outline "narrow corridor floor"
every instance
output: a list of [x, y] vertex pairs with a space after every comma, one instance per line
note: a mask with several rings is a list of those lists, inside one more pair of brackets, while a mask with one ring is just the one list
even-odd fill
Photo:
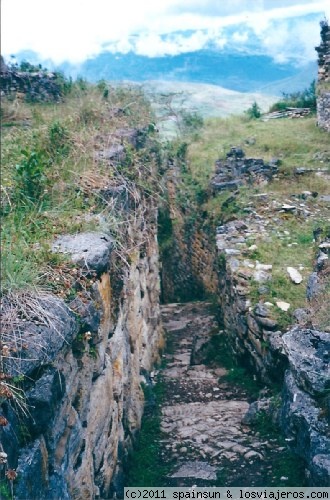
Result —
[[242, 424], [242, 419], [249, 407], [249, 395], [241, 388], [226, 381], [227, 370], [223, 366], [205, 364], [211, 334], [218, 334], [219, 330], [209, 304], [201, 302], [184, 304], [168, 304], [162, 307], [162, 317], [168, 340], [165, 368], [158, 373], [163, 383], [165, 393], [161, 410], [161, 449], [162, 461], [168, 465], [169, 472], [164, 481], [165, 486], [279, 486], [292, 485], [289, 477], [281, 476], [284, 466], [288, 469], [296, 467], [288, 462], [287, 448], [274, 435], [262, 437], [257, 429]]

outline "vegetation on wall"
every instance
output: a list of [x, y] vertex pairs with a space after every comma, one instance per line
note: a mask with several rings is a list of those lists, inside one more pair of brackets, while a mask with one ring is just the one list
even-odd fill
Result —
[[[137, 204], [139, 195], [157, 196], [159, 185], [156, 179], [156, 166], [159, 154], [158, 140], [153, 131], [148, 128], [153, 119], [149, 105], [138, 88], [109, 88], [105, 98], [105, 88], [91, 86], [79, 80], [73, 84], [70, 92], [63, 101], [55, 105], [43, 104], [30, 104], [17, 99], [2, 99], [2, 203], [1, 208], [3, 220], [2, 233], [2, 256], [3, 262], [2, 293], [23, 288], [39, 286], [47, 287], [52, 275], [49, 266], [54, 258], [49, 251], [49, 245], [56, 235], [67, 232], [74, 232], [97, 226], [97, 215], [102, 212], [105, 229], [118, 236], [118, 245], [122, 244], [124, 221], [129, 215], [119, 211], [119, 203], [106, 198], [102, 190], [106, 187], [116, 189], [119, 185]], [[121, 142], [116, 137], [116, 130], [126, 128], [137, 136], [139, 151], [133, 148], [127, 139], [121, 147], [122, 158], [113, 161], [110, 168], [101, 151]]]
[[316, 84], [315, 79], [309, 87], [302, 91], [295, 92], [291, 93], [282, 92], [282, 99], [274, 104], [270, 109], [270, 111], [280, 111], [284, 110], [289, 107], [294, 108], [310, 108], [314, 112], [316, 112], [316, 99], [317, 95]]

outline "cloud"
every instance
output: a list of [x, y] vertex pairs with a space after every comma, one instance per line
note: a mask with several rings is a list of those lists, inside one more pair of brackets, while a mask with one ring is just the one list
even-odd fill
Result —
[[330, 6], [328, 0], [248, 0], [215, 1], [211, 0], [144, 0], [140, 2], [133, 0], [59, 0], [52, 2], [41, 0], [2, 0], [2, 54], [7, 55], [28, 49], [35, 51], [43, 58], [50, 58], [57, 63], [67, 60], [74, 62], [80, 62], [106, 49], [115, 52], [127, 53], [132, 50], [139, 54], [150, 56], [172, 55], [202, 49], [211, 44], [219, 48], [234, 47], [251, 51], [253, 45], [257, 40], [260, 50], [277, 60], [294, 58], [298, 61], [315, 59], [314, 46], [319, 40], [319, 29], [318, 22], [325, 14], [330, 16]]

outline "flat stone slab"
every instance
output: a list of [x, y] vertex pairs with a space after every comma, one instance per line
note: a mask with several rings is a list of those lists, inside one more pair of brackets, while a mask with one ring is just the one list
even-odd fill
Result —
[[206, 462], [198, 461], [191, 462], [187, 462], [178, 469], [175, 473], [170, 476], [172, 478], [191, 478], [207, 480], [216, 480], [217, 478], [216, 472], [216, 468], [212, 466]]
[[180, 320], [176, 320], [164, 321], [164, 326], [167, 331], [177, 331], [182, 330], [186, 328], [189, 322], [189, 319], [184, 319]]
[[93, 270], [97, 272], [101, 272], [108, 268], [110, 256], [114, 241], [109, 235], [97, 232], [86, 232], [81, 234], [60, 236], [52, 243], [52, 251], [55, 253], [59, 253], [70, 254], [72, 262], [82, 267]]

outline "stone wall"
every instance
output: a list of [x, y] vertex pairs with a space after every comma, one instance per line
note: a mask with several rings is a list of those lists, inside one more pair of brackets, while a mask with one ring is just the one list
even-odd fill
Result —
[[7, 66], [1, 57], [0, 66], [0, 85], [3, 95], [11, 97], [21, 97], [31, 102], [57, 102], [60, 100], [62, 93], [61, 87], [57, 79], [57, 75], [53, 73], [42, 70], [34, 72], [23, 72]]
[[170, 228], [167, 235], [166, 247], [161, 251], [161, 266], [162, 298], [163, 302], [186, 301], [203, 298], [206, 293], [216, 293], [217, 287], [216, 262], [214, 239], [214, 233], [208, 222], [199, 217], [195, 216], [194, 209], [183, 210], [178, 203], [177, 196], [181, 188], [181, 180], [179, 167], [173, 165], [166, 174], [166, 181], [169, 209], [164, 215], [165, 219], [164, 223]]
[[[34, 312], [18, 319], [12, 327], [11, 338], [15, 338], [16, 346], [14, 356], [3, 357], [5, 373], [23, 378], [26, 401], [21, 412], [13, 397], [12, 405], [2, 399], [1, 413], [8, 423], [1, 428], [2, 449], [10, 469], [18, 469], [15, 484], [15, 499], [84, 499], [121, 497], [123, 485], [123, 466], [140, 425], [144, 406], [143, 384], [148, 382], [148, 373], [157, 359], [162, 340], [159, 310], [159, 281], [156, 208], [150, 200], [142, 204], [129, 231], [135, 235], [135, 245], [129, 256], [129, 264], [118, 272], [113, 240], [106, 234], [93, 232], [60, 237], [54, 242], [53, 251], [69, 253], [77, 272], [83, 268], [88, 288], [68, 304], [53, 296], [36, 297], [22, 296], [22, 302], [37, 304], [38, 315]], [[9, 316], [13, 305], [8, 301], [4, 306], [4, 314]], [[142, 224], [147, 224], [147, 229], [141, 231]], [[123, 286], [118, 287], [119, 277]], [[10, 344], [9, 351], [14, 352]]]
[[[296, 310], [297, 325], [284, 334], [272, 310], [272, 304], [268, 304], [263, 297], [272, 275], [272, 266], [266, 262], [257, 262], [250, 256], [253, 251], [253, 241], [260, 238], [267, 240], [267, 235], [278, 228], [280, 222], [277, 215], [269, 213], [267, 194], [262, 195], [267, 210], [258, 212], [250, 205], [245, 217], [239, 220], [236, 215], [216, 228], [210, 219], [209, 213], [204, 218], [202, 213], [196, 214], [196, 208], [181, 212], [174, 193], [180, 183], [178, 169], [171, 176], [170, 212], [173, 218], [173, 237], [176, 247], [181, 249], [176, 258], [181, 258], [179, 272], [175, 268], [164, 266], [168, 290], [178, 287], [182, 275], [187, 281], [193, 276], [192, 286], [200, 286], [199, 293], [213, 298], [217, 302], [229, 346], [234, 356], [266, 383], [283, 389], [281, 417], [281, 426], [292, 447], [306, 462], [309, 476], [309, 485], [328, 486], [330, 478], [330, 459], [328, 451], [330, 444], [328, 436], [329, 422], [329, 391], [330, 378], [328, 360], [330, 350], [329, 333], [314, 329], [309, 322], [309, 310]], [[311, 277], [307, 293], [310, 301], [315, 290], [321, 293], [324, 288], [324, 278], [327, 273], [329, 244], [327, 240], [319, 245], [320, 249], [316, 270]], [[255, 182], [267, 182], [269, 171], [273, 175], [276, 170], [266, 168], [266, 176], [262, 171], [262, 162], [258, 160], [259, 175], [255, 177]], [[278, 204], [275, 211], [283, 216], [295, 207]], [[257, 295], [259, 299], [251, 298], [251, 284], [258, 285]], [[190, 228], [189, 221], [195, 209], [194, 231]], [[226, 166], [233, 168], [234, 157]], [[215, 167], [219, 170], [220, 161]], [[281, 308], [289, 304], [282, 303]]]
[[330, 27], [327, 21], [321, 22], [321, 44], [315, 49], [318, 53], [318, 64], [319, 68], [318, 73], [318, 86], [317, 109], [317, 115], [318, 125], [325, 130], [330, 131]]

